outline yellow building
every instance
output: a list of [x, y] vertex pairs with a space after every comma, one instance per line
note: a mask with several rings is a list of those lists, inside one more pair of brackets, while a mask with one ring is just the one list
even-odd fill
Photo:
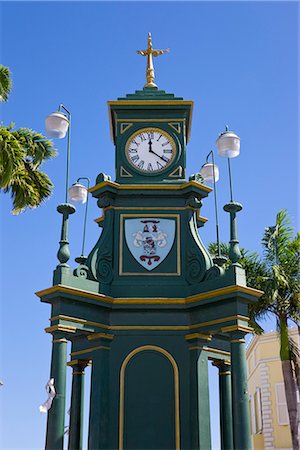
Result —
[[[285, 394], [283, 378], [279, 353], [280, 350], [278, 332], [270, 332], [259, 336], [255, 336], [249, 345], [247, 349], [248, 381], [250, 409], [251, 413], [251, 430], [253, 442], [253, 448], [256, 450], [292, 450], [291, 436]], [[296, 327], [289, 330], [290, 335], [299, 345], [299, 340], [297, 328]]]

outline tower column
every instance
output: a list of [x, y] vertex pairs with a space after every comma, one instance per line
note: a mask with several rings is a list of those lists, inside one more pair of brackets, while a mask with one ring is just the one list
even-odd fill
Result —
[[189, 342], [190, 360], [190, 422], [191, 426], [190, 430], [191, 440], [191, 450], [211, 450], [210, 418], [209, 396], [208, 381], [208, 358], [204, 348], [207, 341], [211, 340], [211, 336], [202, 334], [195, 333], [186, 336], [186, 340]]
[[53, 336], [52, 345], [52, 353], [50, 374], [50, 378], [54, 378], [54, 385], [56, 393], [51, 407], [48, 413], [47, 419], [46, 450], [63, 450], [64, 442], [65, 410], [66, 375], [67, 342], [68, 342], [63, 333], [56, 331], [51, 331]]
[[[109, 358], [110, 342], [106, 339], [112, 339], [112, 336], [107, 335], [105, 338], [103, 334], [97, 341], [97, 350], [93, 351], [91, 381], [90, 404], [89, 434], [88, 445], [88, 450], [107, 450], [108, 446], [108, 435], [109, 417], [108, 413], [109, 409]], [[102, 418], [96, 421], [95, 418]]]
[[244, 336], [246, 332], [238, 331], [230, 333], [231, 341], [231, 356], [232, 378], [232, 397], [233, 419], [233, 423], [234, 449], [252, 450], [252, 446], [250, 426], [250, 419], [248, 399], [247, 371], [245, 349], [245, 341]]
[[232, 410], [231, 380], [231, 368], [230, 364], [222, 360], [217, 360], [213, 362], [213, 365], [217, 367], [219, 371], [219, 388], [220, 410], [220, 420], [221, 442], [221, 450], [234, 450], [233, 437]]
[[84, 370], [90, 361], [86, 360], [77, 360], [67, 363], [73, 368], [71, 401], [70, 418], [68, 450], [82, 450], [83, 425], [83, 419], [84, 397]]

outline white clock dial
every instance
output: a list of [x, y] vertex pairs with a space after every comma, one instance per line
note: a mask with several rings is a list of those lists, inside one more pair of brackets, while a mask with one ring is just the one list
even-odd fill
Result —
[[139, 170], [146, 173], [159, 172], [167, 168], [175, 158], [176, 152], [176, 145], [172, 137], [164, 131], [157, 128], [144, 128], [146, 129], [141, 129], [132, 135], [129, 139], [126, 145], [126, 156], [129, 163]]

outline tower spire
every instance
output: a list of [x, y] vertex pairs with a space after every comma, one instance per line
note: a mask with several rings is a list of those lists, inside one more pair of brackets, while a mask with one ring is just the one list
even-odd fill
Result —
[[147, 83], [143, 86], [146, 87], [156, 87], [158, 86], [154, 83], [155, 77], [153, 62], [153, 57], [156, 57], [165, 53], [167, 53], [171, 50], [169, 48], [162, 50], [153, 49], [152, 44], [152, 39], [151, 34], [152, 33], [148, 32], [148, 48], [145, 50], [137, 50], [137, 54], [139, 54], [143, 56], [147, 56], [147, 60], [146, 79]]

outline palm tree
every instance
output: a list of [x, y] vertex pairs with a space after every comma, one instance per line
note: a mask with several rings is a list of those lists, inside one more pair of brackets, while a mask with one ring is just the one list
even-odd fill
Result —
[[[53, 186], [48, 176], [40, 170], [41, 164], [56, 154], [52, 141], [47, 139], [41, 134], [27, 128], [21, 128], [13, 131], [13, 125], [7, 126], [0, 125], [0, 189], [5, 193], [10, 192], [13, 200], [13, 214], [17, 214], [28, 207], [33, 208], [39, 206], [46, 198], [50, 196]], [[7, 100], [11, 87], [10, 72], [8, 68], [0, 65], [0, 98], [3, 102]]]
[[[264, 250], [262, 259], [255, 253], [251, 253], [242, 248], [240, 262], [246, 272], [247, 284], [251, 287], [264, 291], [263, 295], [256, 304], [250, 306], [249, 311], [251, 325], [254, 327], [256, 333], [264, 332], [256, 321], [270, 314], [275, 315], [280, 341], [280, 357], [282, 364], [282, 369], [292, 438], [293, 450], [299, 450], [299, 426], [297, 414], [297, 386], [300, 390], [299, 357], [299, 350], [296, 344], [289, 338], [288, 329], [288, 324], [292, 322], [296, 323], [299, 331], [300, 309], [300, 277], [299, 272], [300, 250], [300, 233], [295, 235], [288, 218], [287, 212], [283, 210], [278, 212], [275, 226], [266, 228], [262, 240]], [[217, 250], [217, 244], [213, 243], [207, 247], [213, 256]], [[229, 247], [222, 243], [221, 248], [222, 254], [228, 255]]]
[[251, 308], [251, 314], [257, 319], [269, 313], [275, 316], [280, 339], [280, 354], [290, 426], [291, 430], [293, 450], [299, 450], [300, 443], [299, 428], [299, 424], [297, 414], [297, 383], [299, 391], [299, 367], [298, 350], [296, 346], [289, 338], [288, 329], [288, 325], [291, 320], [298, 325], [300, 320], [300, 279], [299, 272], [300, 250], [300, 232], [294, 236], [294, 231], [290, 226], [290, 222], [286, 211], [282, 210], [277, 213], [275, 226], [266, 228], [262, 241], [264, 250], [263, 257], [267, 270], [267, 276], [261, 277], [258, 281], [264, 293], [258, 302]]
[[12, 85], [10, 72], [9, 68], [6, 67], [0, 64], [0, 101], [4, 102], [7, 101]]

